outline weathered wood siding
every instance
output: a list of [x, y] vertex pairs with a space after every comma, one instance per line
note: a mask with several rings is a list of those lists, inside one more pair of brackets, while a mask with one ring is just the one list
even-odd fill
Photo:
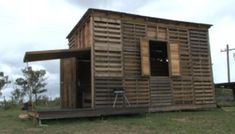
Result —
[[[154, 108], [159, 107], [165, 107], [175, 105], [184, 105], [205, 104], [214, 103], [214, 93], [212, 85], [208, 44], [207, 30], [204, 29], [205, 33], [198, 31], [195, 33], [190, 26], [175, 26], [158, 23], [145, 23], [134, 20], [130, 20], [123, 18], [115, 19], [111, 17], [94, 17], [94, 46], [95, 50], [94, 55], [95, 75], [96, 105], [101, 106], [111, 105], [113, 102], [112, 90], [116, 85], [110, 81], [118, 81], [120, 87], [123, 86], [132, 106], [150, 106]], [[150, 56], [146, 54], [149, 40], [166, 41], [168, 46], [169, 70], [169, 77], [156, 77], [150, 76], [150, 67], [146, 64], [151, 64], [146, 59]], [[101, 91], [106, 93], [106, 97], [110, 98], [105, 100], [105, 99], [100, 96]], [[97, 86], [102, 81], [105, 83], [109, 81], [107, 85], [105, 86]], [[145, 39], [145, 46], [141, 48], [141, 44]], [[204, 40], [204, 47], [202, 44]], [[106, 87], [107, 90], [103, 89]]]
[[[212, 77], [209, 45], [208, 38], [208, 31], [209, 25], [201, 25], [194, 23], [187, 23], [183, 22], [157, 19], [141, 16], [137, 16], [112, 12], [108, 12], [93, 10], [88, 18], [69, 38], [69, 44], [70, 48], [82, 48], [91, 47], [91, 92], [92, 108], [107, 107], [112, 107], [114, 99], [113, 89], [117, 87], [124, 87], [128, 99], [132, 107], [149, 107], [152, 111], [189, 108], [198, 108], [203, 107], [208, 104], [214, 104], [214, 91]], [[151, 76], [151, 71], [149, 59], [149, 40], [166, 42], [167, 46], [169, 67], [169, 76]], [[66, 101], [62, 104], [67, 106], [67, 97], [70, 91], [68, 87], [63, 96]], [[117, 103], [117, 107], [121, 107], [126, 106], [120, 98]], [[68, 68], [63, 70], [68, 72]], [[70, 82], [73, 78], [68, 78]], [[70, 76], [63, 76], [64, 78]]]
[[159, 107], [172, 105], [173, 98], [172, 97], [171, 83], [171, 79], [167, 77], [150, 77], [150, 107], [154, 108], [155, 107]]
[[[93, 70], [95, 79], [94, 78], [95, 101], [95, 107], [111, 107], [114, 101], [113, 89], [117, 87], [124, 87], [127, 97], [132, 107], [145, 106], [149, 106], [149, 79], [141, 77], [140, 54], [140, 38], [146, 35], [145, 25], [142, 25], [126, 22], [121, 23], [121, 19], [113, 19], [102, 17], [94, 17], [94, 28], [93, 26], [94, 34], [94, 66]], [[124, 105], [123, 100], [119, 98], [117, 105], [119, 107]]]
[[[95, 80], [95, 107], [97, 108], [112, 107], [114, 100], [115, 97], [113, 93], [113, 89], [115, 88], [122, 87], [122, 78], [106, 77], [96, 77]], [[117, 101], [116, 105], [118, 108], [121, 104], [122, 107], [123, 102], [120, 98], [122, 99], [120, 96], [118, 100]]]
[[180, 68], [180, 58], [179, 49], [180, 51], [179, 46], [179, 44], [177, 43], [169, 43], [169, 54], [168, 58], [169, 57], [170, 66], [169, 70], [171, 71], [169, 71], [172, 76], [180, 76], [181, 73]]
[[[66, 83], [63, 85], [61, 85], [61, 96], [62, 100], [61, 102], [63, 107], [86, 108], [91, 107], [92, 99], [92, 87], [91, 67], [86, 64], [80, 62], [79, 64], [76, 58], [71, 58], [69, 61], [69, 59], [65, 59], [65, 60], [61, 59], [61, 79], [62, 83]], [[67, 37], [69, 44], [68, 42], [69, 49], [87, 48], [91, 48], [93, 44], [93, 21], [91, 17], [87, 17], [83, 20], [83, 24], [79, 26], [75, 29], [74, 33]], [[80, 66], [82, 63], [86, 68]], [[67, 92], [72, 92], [68, 96]], [[68, 79], [69, 75], [72, 77]], [[85, 76], [85, 73], [87, 73], [87, 76]], [[78, 80], [78, 79], [80, 79], [80, 84]], [[77, 66], [77, 62], [79, 65]]]
[[68, 38], [69, 44], [68, 43], [70, 49], [71, 48], [90, 48], [92, 43], [92, 35], [91, 31], [92, 27], [91, 20], [89, 17], [86, 22], [85, 22], [83, 26], [79, 27], [75, 32], [75, 33], [71, 35], [72, 36]]
[[140, 46], [141, 60], [140, 58], [141, 62], [141, 75], [144, 76], [149, 76], [151, 74], [150, 65], [150, 55], [149, 40], [145, 38], [142, 38], [140, 41]]
[[169, 34], [169, 39], [170, 45], [172, 45], [176, 42], [179, 46], [179, 50], [180, 70], [180, 75], [177, 77], [172, 76], [172, 86], [173, 100], [174, 100], [173, 104], [176, 105], [193, 104], [194, 99], [193, 88], [193, 80], [192, 82], [193, 75], [192, 70], [191, 55], [189, 37], [188, 29], [184, 27], [170, 27], [168, 28]]
[[145, 107], [149, 106], [149, 79], [145, 77], [142, 77], [141, 71], [141, 67], [140, 46], [140, 38], [142, 38], [146, 36], [146, 28], [145, 24], [137, 23], [129, 21], [123, 21], [122, 24], [122, 29], [123, 49], [123, 56], [124, 76], [123, 80], [124, 84], [124, 87], [127, 94], [127, 96], [130, 101], [131, 105], [136, 107], [145, 106]]
[[[192, 30], [191, 27], [176, 27], [168, 26], [164, 27], [160, 25], [158, 28], [157, 24], [155, 27], [151, 26], [152, 27], [148, 26], [148, 31], [147, 36], [149, 39], [153, 39], [161, 41], [168, 41], [168, 53], [170, 69], [170, 74], [169, 78], [164, 78], [150, 77], [150, 89], [151, 103], [151, 107], [155, 107], [170, 105], [184, 105], [207, 104], [214, 104], [214, 91], [213, 87], [211, 70], [209, 46], [208, 41], [208, 29], [200, 30]], [[157, 90], [161, 90], [166, 92], [158, 92], [158, 95], [154, 94]], [[162, 78], [165, 82], [160, 82]], [[179, 55], [174, 55], [178, 52]], [[158, 30], [160, 29], [167, 29], [165, 30]], [[157, 99], [159, 101], [153, 101]]]
[[123, 72], [122, 65], [122, 54], [121, 33], [121, 25], [120, 20], [110, 19], [98, 17], [94, 17], [94, 51], [95, 77], [122, 77], [122, 70]]
[[191, 29], [189, 30], [190, 38], [190, 43], [191, 51], [192, 63], [193, 69], [192, 67], [193, 77], [193, 84], [194, 92], [195, 104], [208, 104], [215, 103], [214, 89], [213, 85], [211, 68], [210, 53], [208, 42], [208, 30], [195, 29]]
[[74, 58], [68, 58], [66, 59], [61, 59], [60, 61], [61, 79], [61, 90], [60, 88], [61, 94], [61, 107], [64, 108], [75, 108], [77, 104], [76, 99], [76, 65], [76, 59]]
[[[111, 19], [100, 17], [94, 17], [93, 20], [94, 25], [93, 29], [94, 33], [94, 52], [93, 56], [94, 62], [93, 61], [94, 69], [93, 67], [94, 75], [94, 84], [95, 96], [94, 94], [95, 100], [95, 107], [111, 107], [113, 103], [114, 100], [113, 89], [117, 87], [122, 87], [122, 82], [123, 70], [122, 63], [123, 65], [122, 54], [121, 31], [121, 24], [120, 20], [115, 19]], [[119, 102], [118, 100], [117, 104], [118, 106]]]

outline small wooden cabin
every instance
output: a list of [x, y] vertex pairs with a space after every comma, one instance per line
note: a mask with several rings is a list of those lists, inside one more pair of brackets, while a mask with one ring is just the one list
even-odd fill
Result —
[[[207, 24], [195, 23], [171, 20], [137, 15], [119, 12], [96, 9], [88, 9], [76, 26], [72, 30], [67, 36], [69, 49], [58, 51], [55, 50], [45, 54], [43, 59], [61, 58], [60, 66], [61, 70], [61, 104], [62, 108], [112, 108], [115, 100], [114, 88], [123, 88], [126, 97], [129, 103], [121, 96], [117, 97], [115, 108], [132, 107], [134, 108], [143, 107], [147, 108], [149, 112], [176, 110], [208, 108], [215, 107], [215, 92], [213, 84], [210, 51], [208, 29], [212, 26]], [[35, 60], [39, 56], [32, 57], [28, 57], [28, 61]], [[25, 58], [27, 62], [27, 54]]]

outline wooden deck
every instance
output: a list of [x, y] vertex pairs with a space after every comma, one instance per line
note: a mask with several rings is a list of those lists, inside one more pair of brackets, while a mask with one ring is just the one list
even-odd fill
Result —
[[124, 115], [137, 114], [151, 112], [173, 111], [178, 110], [200, 110], [204, 109], [215, 108], [216, 106], [216, 104], [208, 104], [204, 105], [188, 105], [172, 106], [160, 107], [156, 108], [152, 108], [148, 109], [147, 107], [133, 107], [113, 108], [98, 108], [94, 109], [90, 108], [82, 109], [57, 109], [41, 110], [37, 111], [34, 113], [34, 117], [40, 121], [42, 120], [59, 119], [77, 118], [90, 117], [108, 116], [113, 115]]
[[125, 115], [132, 114], [143, 113], [148, 112], [148, 108], [143, 107], [141, 108], [125, 107], [123, 108], [106, 108], [90, 109], [92, 108], [84, 109], [56, 109], [44, 110], [36, 111], [36, 113], [35, 117], [39, 120], [60, 119], [71, 118], [91, 117], [107, 116], [112, 115]]

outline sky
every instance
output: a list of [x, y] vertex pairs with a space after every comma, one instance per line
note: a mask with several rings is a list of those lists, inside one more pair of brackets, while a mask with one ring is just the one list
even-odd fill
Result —
[[[235, 0], [149, 0], [0, 0], [0, 71], [4, 71], [5, 74], [9, 76], [10, 80], [13, 81], [22, 75], [21, 70], [27, 66], [23, 61], [24, 55], [26, 51], [42, 50], [61, 49], [68, 48], [66, 37], [67, 35], [77, 23], [88, 8], [95, 8], [111, 10], [161, 18], [186, 21], [212, 24], [213, 26], [209, 29], [210, 41], [214, 83], [227, 82], [227, 72], [226, 53], [220, 51], [226, 48], [226, 44], [230, 44], [230, 48], [235, 48], [235, 40], [234, 36], [235, 26]], [[32, 69], [45, 69], [47, 72], [46, 78], [48, 83], [47, 88], [48, 90], [47, 95], [50, 97], [59, 97], [59, 60], [52, 60], [50, 61], [31, 62], [28, 64], [34, 68]], [[235, 50], [230, 52], [230, 65], [231, 81], [235, 81], [235, 57], [233, 57]], [[3, 91], [3, 95], [9, 97], [15, 85], [11, 84], [6, 87]]]

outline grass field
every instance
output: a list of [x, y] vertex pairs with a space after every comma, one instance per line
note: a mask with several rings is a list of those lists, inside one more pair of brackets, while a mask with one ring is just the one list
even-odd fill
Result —
[[48, 126], [46, 127], [40, 127], [34, 124], [32, 120], [22, 120], [18, 119], [18, 116], [21, 111], [17, 109], [0, 110], [0, 134], [55, 134], [88, 134], [92, 133], [97, 134], [137, 134], [235, 134], [235, 107], [227, 107], [229, 108], [216, 109], [209, 111], [185, 112], [179, 112], [157, 113], [127, 116], [121, 116], [98, 118], [71, 119], [61, 120], [53, 120], [45, 122]]

